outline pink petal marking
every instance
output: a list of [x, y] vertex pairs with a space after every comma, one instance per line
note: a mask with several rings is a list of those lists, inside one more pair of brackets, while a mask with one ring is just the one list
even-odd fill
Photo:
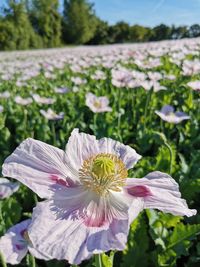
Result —
[[65, 180], [59, 178], [58, 176], [53, 174], [53, 175], [50, 176], [51, 181], [55, 182], [57, 184], [65, 186], [69, 186], [68, 185], [67, 181], [63, 181]]
[[25, 246], [20, 244], [16, 244], [15, 246], [17, 250], [22, 250], [26, 247]]
[[136, 186], [128, 187], [127, 190], [128, 194], [132, 195], [130, 196], [139, 197], [143, 197], [152, 196], [152, 192], [150, 190], [147, 186], [139, 185], [140, 186]]
[[100, 218], [95, 217], [97, 218], [92, 218], [92, 216], [90, 217], [88, 216], [84, 218], [84, 222], [85, 226], [90, 227], [101, 227], [110, 222], [107, 220], [106, 220], [105, 216], [101, 216]]
[[23, 229], [20, 233], [20, 234], [24, 239], [24, 234], [26, 233], [27, 229]]

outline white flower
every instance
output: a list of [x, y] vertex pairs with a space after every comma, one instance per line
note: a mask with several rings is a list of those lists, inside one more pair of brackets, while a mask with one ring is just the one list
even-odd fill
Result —
[[15, 98], [15, 102], [18, 104], [26, 106], [27, 105], [31, 104], [33, 102], [32, 98], [23, 98], [20, 96], [16, 96]]
[[160, 111], [155, 111], [155, 113], [159, 116], [160, 116], [161, 119], [170, 123], [178, 124], [179, 123], [183, 121], [183, 120], [187, 120], [190, 119], [190, 116], [189, 116], [183, 112], [177, 111], [178, 112], [174, 112], [174, 108], [173, 107], [169, 105], [165, 105]]
[[58, 114], [57, 114], [50, 108], [49, 107], [47, 111], [41, 109], [40, 112], [46, 119], [51, 120], [59, 120], [64, 118], [64, 114], [65, 113], [61, 112]]
[[32, 219], [28, 219], [21, 222], [13, 226], [7, 231], [5, 235], [3, 235], [0, 239], [0, 250], [4, 257], [6, 262], [15, 265], [15, 264], [19, 264], [29, 251], [36, 258], [48, 260], [49, 258], [41, 254], [35, 249], [33, 248], [29, 238], [27, 231]]
[[10, 92], [9, 91], [5, 91], [1, 93], [0, 94], [0, 98], [5, 99], [9, 98], [10, 96]]
[[188, 86], [192, 88], [192, 89], [196, 91], [200, 91], [200, 81], [196, 80], [198, 81], [192, 81], [187, 83]]
[[26, 139], [5, 161], [3, 165], [3, 175], [14, 178], [26, 185], [42, 198], [48, 199], [37, 204], [33, 212], [32, 222], [28, 230], [29, 237], [33, 245], [42, 254], [51, 258], [66, 259], [72, 264], [79, 264], [85, 259], [90, 258], [93, 254], [111, 250], [121, 250], [125, 248], [130, 224], [144, 208], [154, 208], [177, 215], [194, 216], [197, 210], [190, 210], [185, 201], [181, 197], [177, 183], [169, 175], [159, 172], [153, 172], [141, 179], [133, 178], [128, 178], [128, 169], [132, 168], [141, 157], [133, 148], [109, 138], [104, 138], [97, 140], [95, 136], [79, 133], [78, 129], [74, 129], [64, 151], [34, 139]]
[[49, 104], [47, 105], [52, 104], [55, 102], [55, 99], [51, 98], [42, 97], [37, 94], [33, 94], [32, 96], [35, 102], [39, 104]]
[[109, 107], [109, 101], [107, 97], [106, 96], [98, 97], [95, 95], [91, 93], [87, 93], [86, 96], [86, 105], [95, 113], [108, 112], [113, 110], [111, 109], [113, 108]]
[[63, 94], [67, 93], [69, 90], [67, 87], [57, 87], [59, 88], [54, 88], [54, 90], [56, 93]]

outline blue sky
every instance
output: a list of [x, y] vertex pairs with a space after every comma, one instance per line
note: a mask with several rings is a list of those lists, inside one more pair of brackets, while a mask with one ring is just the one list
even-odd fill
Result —
[[136, 23], [147, 26], [154, 26], [163, 23], [170, 25], [172, 24], [179, 25], [190, 25], [196, 23], [200, 23], [200, 0], [93, 0], [95, 6], [96, 14], [101, 18], [107, 21], [111, 24], [113, 24], [120, 20], [124, 20], [131, 24], [135, 24]]
[[[96, 5], [95, 6], [96, 14], [102, 19], [108, 21], [111, 25], [118, 21], [123, 20], [131, 24], [138, 24], [146, 26], [154, 26], [163, 23], [170, 25], [172, 24], [179, 25], [190, 25], [196, 23], [200, 23], [200, 0], [88, 0]], [[0, 4], [4, 3], [7, 0], [0, 0]], [[58, 0], [62, 3], [64, 0]]]

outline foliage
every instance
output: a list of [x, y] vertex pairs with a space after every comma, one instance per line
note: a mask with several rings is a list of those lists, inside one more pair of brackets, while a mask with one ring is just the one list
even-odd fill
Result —
[[0, 48], [3, 50], [11, 50], [18, 49], [23, 50], [21, 49], [36, 48], [41, 46], [39, 45], [41, 45], [39, 40], [40, 38], [34, 31], [29, 20], [29, 18], [25, 8], [25, 4], [22, 2], [17, 3], [17, 2], [10, 0], [8, 2], [8, 8], [5, 8], [5, 16], [0, 22], [1, 35], [0, 38]]
[[58, 11], [59, 1], [57, 0], [33, 0], [30, 8], [29, 11], [30, 20], [36, 33], [40, 36], [41, 36], [44, 48], [45, 47], [56, 47], [60, 45], [61, 43], [61, 17]]
[[127, 246], [125, 250], [123, 251], [123, 255], [121, 267], [125, 267], [127, 266], [132, 267], [136, 267], [141, 266], [145, 267], [149, 266], [150, 257], [149, 256], [148, 252], [149, 248], [148, 227], [144, 217], [144, 213], [135, 220], [131, 226], [130, 232], [129, 234]]
[[96, 29], [97, 21], [95, 15], [94, 16], [93, 6], [85, 0], [65, 0], [64, 3], [64, 15], [63, 19], [64, 29], [64, 38], [66, 42], [70, 43], [79, 44], [83, 44], [89, 41], [94, 35]]

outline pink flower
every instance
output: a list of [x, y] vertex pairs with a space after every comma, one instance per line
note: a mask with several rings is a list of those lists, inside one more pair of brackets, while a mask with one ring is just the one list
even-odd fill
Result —
[[111, 109], [113, 108], [109, 107], [109, 101], [107, 97], [106, 96], [98, 97], [95, 95], [91, 93], [87, 93], [86, 96], [86, 105], [95, 113], [108, 112], [113, 110]]
[[33, 102], [32, 98], [28, 97], [30, 98], [23, 98], [20, 96], [16, 96], [15, 98], [15, 102], [18, 104], [25, 106], [31, 104]]
[[82, 77], [71, 77], [71, 81], [76, 85], [81, 85], [86, 83], [86, 80], [81, 78]]
[[69, 92], [69, 88], [65, 87], [56, 87], [58, 88], [54, 88], [54, 91], [59, 94], [64, 94], [68, 92]]
[[198, 80], [196, 81], [192, 81], [186, 84], [188, 85], [188, 86], [192, 88], [192, 89], [196, 91], [200, 91], [200, 81]]
[[41, 108], [40, 112], [46, 119], [51, 120], [60, 120], [64, 118], [64, 114], [65, 113], [61, 112], [58, 114], [57, 114], [50, 108], [48, 108], [47, 111], [46, 111], [42, 109]]
[[9, 91], [5, 91], [1, 93], [0, 94], [0, 98], [5, 99], [11, 98], [10, 97], [10, 92]]
[[165, 105], [161, 110], [162, 111], [155, 111], [155, 112], [161, 119], [170, 123], [178, 124], [179, 123], [183, 121], [183, 120], [187, 120], [190, 119], [190, 116], [189, 116], [183, 112], [177, 111], [178, 112], [174, 112], [174, 108], [173, 107], [169, 105]]
[[28, 219], [17, 224], [10, 228], [5, 235], [0, 238], [0, 251], [3, 255], [5, 259], [6, 262], [12, 264], [19, 264], [29, 251], [31, 254], [37, 258], [42, 259], [48, 259], [50, 258], [44, 256], [37, 251], [37, 250], [33, 248], [31, 243], [29, 239], [27, 229], [31, 222], [31, 219]]
[[29, 228], [28, 233], [32, 244], [43, 254], [55, 259], [66, 259], [73, 264], [79, 264], [82, 260], [90, 258], [94, 254], [110, 250], [124, 250], [126, 243], [130, 224], [144, 208], [154, 208], [177, 215], [193, 216], [197, 210], [189, 210], [185, 200], [181, 199], [181, 195], [178, 188], [178, 184], [168, 175], [160, 172], [152, 172], [142, 179], [128, 178], [128, 169], [132, 168], [141, 157], [133, 148], [108, 138], [97, 140], [95, 136], [79, 133], [79, 129], [74, 129], [64, 151], [34, 139], [26, 139], [5, 161], [3, 167], [3, 175], [14, 178], [26, 185], [41, 197], [48, 199], [37, 205], [33, 212], [32, 222]]
[[105, 80], [106, 78], [106, 76], [104, 72], [100, 70], [96, 70], [94, 74], [92, 75], [91, 76], [92, 79], [97, 80]]
[[54, 103], [55, 101], [55, 99], [51, 98], [41, 97], [41, 96], [37, 94], [33, 94], [32, 96], [35, 102], [39, 104], [45, 104], [49, 105]]
[[112, 73], [112, 84], [117, 87], [126, 87], [130, 82], [133, 78], [133, 76], [129, 70], [121, 68], [120, 70], [113, 69], [111, 73]]
[[150, 72], [150, 71], [146, 74], [148, 74], [149, 79], [155, 82], [156, 81], [158, 81], [162, 79], [163, 77], [163, 75], [159, 72]]
[[154, 90], [152, 91], [157, 92], [161, 90], [166, 90], [167, 88], [161, 85], [160, 84], [159, 82], [150, 80], [147, 80], [140, 83], [140, 85], [147, 91], [151, 90], [152, 87], [153, 89]]

